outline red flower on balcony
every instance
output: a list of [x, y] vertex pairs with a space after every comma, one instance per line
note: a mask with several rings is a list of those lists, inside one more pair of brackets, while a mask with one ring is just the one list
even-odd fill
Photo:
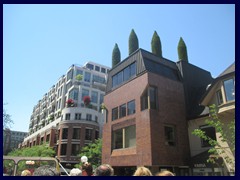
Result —
[[67, 105], [69, 106], [73, 106], [74, 104], [74, 100], [72, 99], [68, 99], [66, 102]]
[[89, 105], [89, 104], [91, 101], [89, 96], [84, 96], [83, 99], [85, 105]]

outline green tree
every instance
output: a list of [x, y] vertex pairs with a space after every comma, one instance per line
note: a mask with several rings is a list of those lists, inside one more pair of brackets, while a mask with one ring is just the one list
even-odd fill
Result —
[[[220, 142], [219, 140], [215, 140], [206, 135], [206, 134], [203, 130], [199, 129], [196, 129], [191, 133], [206, 141], [211, 145], [211, 147], [208, 151], [210, 154], [209, 159], [206, 161], [215, 164], [219, 156], [220, 156], [224, 159], [225, 163], [226, 163], [232, 167], [231, 171], [235, 171], [235, 157], [231, 154], [235, 154], [235, 119], [231, 120], [227, 124], [222, 121], [218, 116], [216, 108], [216, 105], [212, 104], [214, 105], [209, 106], [209, 110], [210, 118], [206, 120], [206, 124], [215, 128], [216, 132], [219, 136]], [[228, 147], [226, 147], [226, 142], [227, 144]]]
[[55, 157], [55, 153], [56, 154], [52, 147], [49, 147], [45, 142], [44, 144], [30, 147], [28, 147], [20, 149], [16, 149], [12, 151], [9, 154], [8, 152], [8, 156], [18, 156], [35, 157]]
[[162, 57], [162, 50], [160, 38], [155, 30], [154, 33], [152, 37], [151, 45], [152, 53], [159, 57]]
[[132, 28], [129, 38], [129, 55], [130, 55], [139, 48], [139, 45], [137, 36], [134, 30]]
[[[20, 149], [16, 149], [7, 154], [9, 155], [7, 156], [30, 157], [55, 157], [55, 151], [45, 143], [45, 144], [29, 147]], [[18, 164], [18, 170], [17, 174], [20, 174], [21, 171], [27, 168], [26, 165], [26, 161], [20, 161]], [[12, 163], [11, 160], [5, 160], [4, 163], [4, 167], [6, 167], [6, 169], [11, 169], [13, 165], [13, 161]], [[35, 164], [38, 166], [43, 165], [48, 163], [44, 161], [42, 162], [38, 162], [38, 164]]]
[[[88, 160], [91, 164], [92, 164], [93, 168], [99, 167], [97, 166], [101, 165], [102, 146], [102, 139], [98, 139], [96, 140], [92, 143], [88, 144], [88, 145], [83, 147], [80, 152], [79, 157], [86, 156], [87, 156]], [[77, 167], [81, 166], [81, 162], [80, 164], [76, 165], [76, 167]]]
[[[10, 129], [11, 125], [14, 123], [12, 119], [11, 120], [11, 115], [7, 114], [6, 110], [7, 109], [3, 108], [3, 129]], [[6, 103], [2, 104], [5, 105], [6, 105]]]
[[117, 43], [116, 42], [113, 50], [112, 53], [112, 68], [116, 66], [121, 60], [121, 56], [119, 48]]
[[179, 60], [187, 61], [188, 62], [187, 48], [185, 43], [183, 39], [182, 38], [181, 36], [178, 44], [178, 54]]

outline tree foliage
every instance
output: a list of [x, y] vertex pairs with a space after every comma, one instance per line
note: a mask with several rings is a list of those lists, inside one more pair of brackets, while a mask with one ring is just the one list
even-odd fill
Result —
[[[3, 108], [3, 129], [10, 129], [12, 124], [14, 123], [12, 119], [11, 120], [11, 115], [7, 114], [6, 110], [7, 109]], [[3, 104], [3, 105], [7, 105], [5, 104], [7, 103]]]
[[129, 38], [129, 55], [130, 55], [139, 48], [139, 45], [137, 36], [134, 30], [132, 28]]
[[[220, 140], [221, 141], [215, 140], [206, 135], [204, 131], [200, 129], [196, 129], [191, 133], [206, 141], [211, 145], [211, 147], [208, 152], [211, 153], [209, 157], [208, 162], [215, 164], [219, 156], [221, 156], [227, 164], [229, 164], [232, 169], [230, 170], [234, 171], [235, 169], [235, 158], [230, 154], [235, 154], [235, 119], [231, 120], [226, 124], [221, 121], [218, 116], [216, 108], [216, 104], [215, 106], [214, 104], [209, 107], [210, 113], [210, 119], [206, 119], [206, 124], [215, 128], [217, 134], [218, 132]], [[226, 142], [228, 145], [228, 147], [226, 147]]]
[[117, 43], [116, 42], [113, 50], [112, 53], [112, 68], [116, 66], [121, 60], [121, 54]]
[[151, 45], [152, 53], [159, 57], [162, 57], [162, 50], [160, 38], [157, 33], [155, 30], [152, 38]]
[[[87, 156], [88, 160], [88, 162], [90, 162], [94, 168], [99, 167], [97, 166], [101, 165], [102, 146], [102, 139], [98, 139], [96, 140], [92, 143], [88, 144], [88, 145], [83, 147], [80, 152], [79, 157], [86, 156]], [[81, 166], [81, 163], [76, 166], [77, 167]]]
[[178, 54], [179, 60], [187, 61], [188, 62], [187, 48], [185, 43], [183, 39], [182, 38], [181, 36], [178, 44]]
[[20, 149], [16, 149], [12, 151], [9, 154], [8, 152], [8, 156], [18, 156], [35, 157], [55, 157], [55, 153], [56, 154], [52, 147], [49, 147], [45, 142], [45, 144], [29, 147], [24, 148]]

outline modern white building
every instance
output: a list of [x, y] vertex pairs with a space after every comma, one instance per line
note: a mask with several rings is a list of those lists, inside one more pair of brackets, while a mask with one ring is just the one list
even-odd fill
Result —
[[[61, 76], [56, 84], [52, 86], [48, 92], [43, 97], [34, 107], [30, 120], [29, 129], [29, 135], [24, 140], [21, 147], [30, 147], [45, 142], [49, 143], [50, 146], [55, 148], [58, 157], [62, 163], [71, 164], [78, 163], [79, 161], [78, 153], [81, 148], [102, 136], [102, 129], [104, 120], [104, 116], [101, 112], [101, 105], [105, 92], [107, 78], [107, 74], [110, 68], [109, 67], [92, 62], [87, 62], [82, 66], [72, 65], [67, 71], [66, 75]], [[90, 103], [86, 100], [90, 99]]]

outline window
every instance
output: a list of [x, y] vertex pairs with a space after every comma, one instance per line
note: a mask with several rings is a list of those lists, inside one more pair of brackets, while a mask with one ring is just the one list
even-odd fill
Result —
[[66, 89], [65, 94], [72, 86], [72, 82], [70, 82], [66, 85]]
[[103, 102], [104, 94], [100, 94], [100, 104], [104, 103]]
[[86, 114], [86, 119], [87, 121], [91, 121], [92, 119], [92, 115], [90, 114]]
[[80, 139], [80, 133], [81, 131], [80, 130], [82, 129], [78, 128], [73, 128], [73, 132], [72, 139]]
[[94, 75], [93, 76], [93, 82], [96, 82], [104, 84], [106, 83], [105, 78], [100, 76]]
[[75, 113], [75, 120], [81, 120], [81, 113]]
[[218, 90], [216, 93], [217, 97], [218, 105], [221, 105], [223, 103], [223, 99], [222, 95], [221, 90]]
[[69, 93], [69, 99], [72, 99], [77, 101], [78, 99], [78, 90], [76, 89], [72, 89]]
[[92, 91], [91, 96], [91, 102], [96, 103], [98, 103], [98, 92], [94, 91]]
[[174, 126], [164, 126], [165, 140], [165, 144], [171, 146], [175, 146], [176, 142], [175, 144], [175, 130]]
[[124, 104], [120, 106], [120, 111], [119, 118], [125, 117], [126, 115], [126, 104]]
[[229, 79], [225, 81], [224, 82], [224, 87], [226, 99], [227, 103], [229, 101], [235, 100], [235, 88], [234, 81], [233, 79]]
[[65, 116], [65, 120], [70, 120], [70, 113], [66, 113]]
[[93, 70], [94, 66], [91, 64], [87, 64], [86, 67], [91, 70]]
[[149, 87], [149, 91], [150, 103], [150, 109], [157, 109], [157, 94], [156, 96], [157, 92], [156, 94], [156, 88], [154, 87]]
[[68, 128], [63, 128], [62, 131], [62, 139], [68, 139]]
[[99, 72], [100, 71], [100, 67], [99, 66], [95, 66], [95, 70]]
[[112, 87], [114, 87], [121, 84], [126, 81], [128, 81], [128, 80], [136, 75], [136, 64], [134, 61], [134, 63], [128, 66], [121, 71], [116, 74], [113, 76], [112, 77]]
[[85, 72], [84, 81], [89, 82], [91, 81], [91, 73], [87, 72]]
[[67, 144], [61, 144], [61, 155], [66, 155], [67, 149]]
[[72, 68], [69, 72], [68, 70], [67, 77], [67, 82], [69, 79], [73, 79], [73, 70]]
[[127, 107], [127, 114], [130, 115], [135, 113], [135, 100], [131, 100], [133, 101], [128, 102]]
[[[214, 140], [216, 140], [216, 133], [215, 128], [207, 125], [203, 125], [205, 126], [200, 126], [200, 128], [204, 133], [205, 131], [205, 135], [210, 138]], [[212, 146], [208, 143], [209, 142], [203, 139], [201, 139], [201, 143], [202, 147], [210, 147]]]
[[85, 96], [89, 96], [89, 90], [85, 89], [82, 89], [82, 101]]
[[105, 68], [101, 68], [101, 71], [102, 73], [106, 73], [106, 69]]
[[132, 125], [121, 129], [115, 130], [113, 133], [113, 149], [117, 149], [133, 147], [136, 146], [136, 126], [134, 125]]
[[72, 144], [72, 150], [71, 155], [73, 156], [77, 156], [79, 154], [80, 150], [80, 145], [78, 144]]
[[[147, 88], [141, 97], [141, 110], [144, 110], [149, 108], [152, 109], [157, 109], [157, 88], [155, 87], [151, 87], [151, 86]], [[148, 101], [149, 98], [149, 103]]]
[[112, 121], [118, 119], [118, 107], [117, 107], [113, 109], [112, 110]]
[[76, 71], [76, 76], [80, 74], [81, 75], [83, 75], [83, 71], [78, 69]]
[[92, 140], [92, 129], [85, 129], [85, 140]]

